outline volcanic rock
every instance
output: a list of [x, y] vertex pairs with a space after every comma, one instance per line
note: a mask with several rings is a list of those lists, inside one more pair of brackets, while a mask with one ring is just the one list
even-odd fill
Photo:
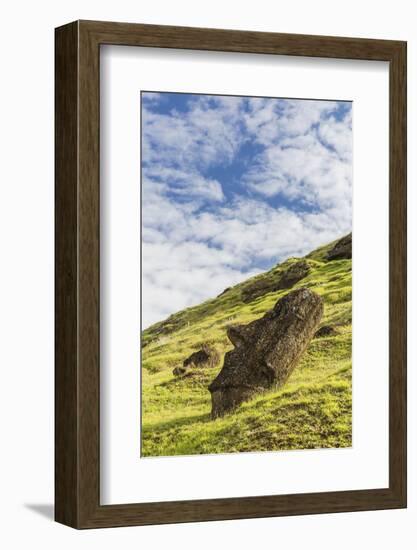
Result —
[[315, 332], [314, 338], [319, 338], [331, 336], [335, 336], [339, 333], [338, 332], [335, 328], [329, 325], [325, 325]]
[[184, 375], [189, 369], [194, 368], [210, 368], [214, 367], [219, 363], [220, 359], [220, 355], [216, 349], [204, 343], [201, 349], [193, 353], [186, 359], [184, 361], [182, 366], [179, 366], [173, 369], [173, 374], [177, 376]]
[[245, 325], [229, 327], [227, 334], [235, 349], [226, 353], [222, 370], [209, 386], [212, 399], [212, 418], [217, 418], [234, 409], [243, 402], [249, 400], [252, 396], [269, 388], [282, 386], [292, 373], [318, 327], [323, 313], [323, 302], [320, 296], [308, 289], [302, 288], [290, 292], [276, 303], [273, 309], [267, 312], [263, 317]]
[[242, 291], [242, 301], [245, 303], [251, 302], [257, 298], [268, 293], [290, 288], [308, 275], [311, 269], [307, 261], [301, 260], [290, 265], [285, 271], [280, 274], [274, 274], [268, 278], [255, 281]]
[[302, 260], [292, 264], [287, 270], [282, 273], [279, 283], [279, 287], [278, 290], [291, 288], [298, 282], [304, 278], [309, 274], [310, 270], [310, 265], [304, 260]]
[[182, 364], [181, 366], [174, 367], [173, 371], [172, 371], [175, 376], [181, 376], [186, 374], [187, 370]]
[[332, 249], [327, 253], [327, 260], [331, 260], [350, 259], [352, 258], [352, 233], [351, 233], [338, 240]]

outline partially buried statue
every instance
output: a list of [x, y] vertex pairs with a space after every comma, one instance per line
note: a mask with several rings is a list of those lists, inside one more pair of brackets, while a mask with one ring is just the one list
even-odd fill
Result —
[[243, 402], [248, 400], [256, 394], [269, 388], [282, 386], [288, 379], [318, 328], [323, 312], [323, 302], [320, 296], [308, 289], [302, 288], [290, 292], [276, 303], [273, 309], [267, 312], [263, 317], [248, 324], [229, 327], [227, 331], [228, 338], [234, 344], [234, 349], [226, 353], [222, 370], [209, 386], [212, 399], [212, 419], [217, 418], [234, 409]]

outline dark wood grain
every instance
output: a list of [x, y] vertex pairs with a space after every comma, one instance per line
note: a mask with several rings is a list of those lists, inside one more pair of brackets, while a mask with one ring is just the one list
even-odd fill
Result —
[[407, 431], [406, 427], [407, 399], [406, 369], [407, 365], [407, 184], [407, 97], [406, 78], [407, 66], [406, 43], [396, 49], [390, 62], [390, 84], [389, 173], [390, 181], [389, 196], [389, 363], [390, 386], [389, 391], [389, 449], [390, 488], [405, 502], [407, 489], [406, 465], [407, 461]]
[[78, 383], [77, 270], [78, 217], [77, 212], [78, 162], [78, 126], [77, 122], [78, 100], [78, 45], [78, 23], [72, 23], [56, 34], [55, 71], [56, 84], [55, 89], [55, 235], [55, 517], [57, 521], [70, 525], [78, 525], [78, 472], [77, 449], [79, 444], [78, 433]]
[[[56, 29], [56, 520], [76, 528], [87, 528], [199, 521], [398, 508], [406, 507], [406, 46], [405, 42], [346, 38], [114, 23], [79, 21]], [[389, 488], [320, 493], [119, 505], [100, 505], [99, 407], [100, 369], [99, 344], [99, 301], [100, 297], [99, 262], [99, 137], [99, 53], [101, 44], [109, 44], [315, 57], [388, 61], [390, 65], [390, 277], [389, 454]]]

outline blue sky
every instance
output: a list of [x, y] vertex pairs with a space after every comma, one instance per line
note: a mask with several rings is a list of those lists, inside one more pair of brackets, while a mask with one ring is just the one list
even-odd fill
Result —
[[352, 104], [348, 102], [141, 92], [142, 159], [142, 323], [144, 328], [174, 312], [216, 296], [224, 289], [264, 270], [290, 256], [299, 256], [351, 230], [352, 186]]

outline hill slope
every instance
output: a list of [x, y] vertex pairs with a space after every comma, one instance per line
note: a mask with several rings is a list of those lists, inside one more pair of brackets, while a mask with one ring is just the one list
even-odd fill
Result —
[[321, 325], [332, 325], [338, 330], [338, 335], [313, 339], [291, 377], [281, 389], [269, 391], [242, 405], [233, 413], [216, 420], [210, 420], [211, 398], [207, 387], [222, 367], [222, 360], [218, 368], [194, 370], [192, 376], [175, 377], [171, 371], [205, 343], [214, 346], [222, 355], [233, 347], [226, 335], [226, 327], [231, 324], [245, 324], [261, 316], [290, 290], [270, 292], [246, 303], [241, 298], [255, 285], [266, 286], [298, 259], [291, 258], [264, 273], [229, 289], [216, 298], [177, 313], [145, 330], [142, 335], [142, 456], [154, 456], [321, 448], [350, 447], [352, 438], [351, 421], [351, 259], [326, 261], [326, 253], [335, 243], [331, 243], [314, 251], [305, 257], [311, 269], [309, 274], [292, 288], [309, 287], [324, 298], [324, 313]]

